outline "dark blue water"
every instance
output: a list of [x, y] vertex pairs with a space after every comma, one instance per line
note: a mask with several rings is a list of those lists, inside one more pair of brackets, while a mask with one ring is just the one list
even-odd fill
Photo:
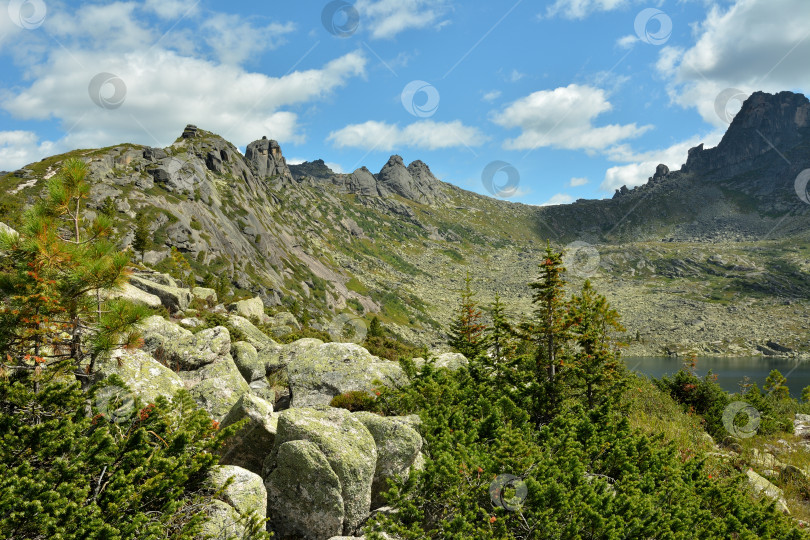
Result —
[[[696, 371], [699, 376], [705, 376], [710, 369], [717, 377], [717, 383], [728, 392], [738, 392], [740, 388], [740, 383], [746, 375], [762, 389], [770, 370], [777, 369], [787, 378], [787, 385], [792, 396], [796, 398], [800, 397], [802, 389], [810, 385], [810, 361], [802, 361], [783, 359], [776, 359], [765, 357], [733, 357], [729, 358], [698, 358], [697, 362]], [[683, 365], [683, 359], [664, 357], [636, 357], [623, 359], [630, 369], [654, 378], [659, 378], [665, 375], [674, 375]]]

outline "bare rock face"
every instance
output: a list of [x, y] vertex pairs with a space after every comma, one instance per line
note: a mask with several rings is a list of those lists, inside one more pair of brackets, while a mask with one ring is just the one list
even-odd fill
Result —
[[286, 181], [292, 181], [293, 177], [282, 154], [281, 149], [277, 141], [268, 139], [264, 137], [260, 140], [254, 141], [247, 146], [246, 150], [245, 157], [255, 170], [259, 178], [264, 178], [281, 182]]
[[377, 176], [379, 194], [384, 197], [393, 193], [410, 200], [416, 200], [417, 193], [413, 185], [413, 179], [404, 164], [401, 156], [397, 155], [392, 155]]
[[704, 173], [719, 169], [726, 175], [736, 174], [751, 166], [752, 161], [776, 148], [785, 150], [793, 147], [801, 141], [801, 129], [810, 127], [810, 101], [804, 95], [788, 92], [773, 94], [762, 92], [755, 92], [745, 101], [720, 142], [715, 148], [704, 149], [702, 144], [689, 150], [688, 159], [682, 170], [691, 172]]

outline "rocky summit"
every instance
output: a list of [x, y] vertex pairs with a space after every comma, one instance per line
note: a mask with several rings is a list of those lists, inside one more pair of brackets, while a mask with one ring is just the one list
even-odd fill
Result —
[[[150, 238], [142, 260], [146, 266], [164, 272], [172, 262], [172, 247], [188, 259], [197, 288], [224, 286], [245, 297], [257, 296], [270, 311], [286, 311], [326, 332], [341, 315], [367, 321], [376, 314], [405, 341], [432, 346], [441, 345], [466, 271], [483, 304], [497, 293], [517, 312], [529, 310], [531, 295], [526, 283], [535, 277], [539, 257], [547, 242], [567, 250], [568, 279], [575, 282], [590, 278], [624, 316], [626, 355], [805, 355], [810, 349], [805, 337], [810, 305], [807, 195], [794, 184], [800, 172], [810, 167], [810, 103], [803, 94], [756, 92], [747, 99], [716, 148], [691, 148], [686, 163], [659, 164], [643, 186], [619, 189], [612, 198], [539, 208], [481, 196], [437, 179], [422, 160], [406, 165], [400, 156], [347, 173], [335, 173], [321, 159], [288, 166], [280, 144], [265, 136], [247, 145], [244, 155], [232, 144], [202, 127], [188, 126], [173, 144], [162, 149], [130, 144], [53, 156], [0, 177], [4, 197], [1, 219], [12, 227], [19, 224], [23, 209], [35, 201], [66, 157], [81, 157], [90, 163], [90, 212], [110, 214], [121, 249], [132, 245], [138, 219], [146, 221]], [[182, 312], [190, 300], [163, 283], [141, 292], [155, 296], [173, 312]], [[284, 459], [312, 454], [309, 448], [291, 448]]]

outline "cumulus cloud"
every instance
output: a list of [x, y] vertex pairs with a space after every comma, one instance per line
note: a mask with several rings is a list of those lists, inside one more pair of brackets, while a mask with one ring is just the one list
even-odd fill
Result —
[[613, 148], [608, 154], [609, 159], [620, 162], [631, 162], [626, 164], [611, 167], [606, 171], [604, 179], [600, 186], [600, 190], [610, 192], [624, 185], [632, 187], [644, 184], [654, 173], [657, 165], [663, 163], [673, 170], [679, 169], [686, 161], [689, 149], [703, 143], [707, 148], [715, 146], [722, 138], [723, 130], [715, 130], [702, 136], [696, 136], [672, 145], [667, 148], [643, 152], [635, 152], [625, 144]]
[[596, 117], [612, 109], [604, 90], [595, 87], [572, 84], [568, 86], [535, 92], [510, 104], [503, 110], [494, 114], [492, 118], [494, 122], [506, 128], [521, 128], [521, 134], [515, 138], [507, 139], [502, 146], [506, 149], [519, 150], [532, 149], [545, 146], [566, 149], [603, 150], [626, 139], [636, 137], [649, 130], [652, 126], [638, 126], [634, 123], [625, 125], [613, 124], [595, 127], [592, 123]]
[[715, 112], [715, 99], [725, 89], [734, 88], [746, 93], [761, 90], [772, 92], [787, 90], [810, 91], [810, 72], [807, 68], [807, 59], [810, 55], [810, 41], [806, 21], [810, 20], [810, 3], [806, 0], [738, 0], [726, 9], [714, 5], [704, 21], [695, 27], [696, 39], [694, 46], [688, 49], [665, 47], [659, 53], [657, 69], [670, 83], [670, 95], [673, 101], [686, 108], [695, 107], [704, 120], [716, 126], [724, 126], [728, 123]]
[[589, 182], [588, 178], [582, 177], [574, 177], [570, 179], [569, 184], [572, 187], [576, 187], [585, 185], [589, 183]]
[[563, 193], [559, 193], [554, 195], [547, 201], [537, 206], [548, 206], [555, 205], [566, 204], [570, 203], [574, 201], [573, 197], [567, 194]]
[[482, 99], [489, 102], [493, 101], [500, 97], [502, 92], [498, 90], [494, 90], [489, 92], [488, 92], [483, 95]]
[[389, 151], [398, 148], [406, 147], [430, 150], [466, 146], [470, 147], [479, 146], [488, 139], [478, 128], [463, 125], [461, 121], [439, 122], [423, 120], [401, 127], [397, 124], [375, 121], [349, 125], [339, 130], [331, 132], [327, 138], [337, 147], [352, 147], [373, 150]]
[[[320, 69], [293, 72], [282, 77], [273, 77], [244, 71], [240, 68], [182, 56], [169, 51], [155, 51], [109, 56], [89, 52], [71, 54], [56, 50], [49, 63], [30, 87], [1, 101], [0, 106], [19, 118], [41, 120], [57, 117], [68, 132], [63, 143], [69, 147], [96, 146], [126, 141], [165, 146], [174, 140], [186, 123], [194, 123], [205, 129], [215, 132], [241, 146], [264, 134], [282, 141], [302, 141], [304, 135], [299, 132], [296, 113], [278, 110], [285, 106], [314, 100], [345, 84], [349, 78], [363, 73], [366, 60], [360, 53], [350, 53], [328, 63]], [[97, 106], [88, 94], [88, 82], [101, 70], [117, 75], [126, 87], [125, 101], [120, 108], [109, 110]]]
[[583, 19], [594, 13], [614, 10], [625, 6], [629, 4], [628, 0], [557, 0], [546, 9], [545, 15], [539, 15], [540, 19], [544, 17], [548, 18], [558, 16], [570, 19]]
[[53, 143], [48, 141], [40, 142], [38, 137], [35, 133], [28, 131], [17, 130], [13, 131], [0, 131], [0, 169], [7, 170], [15, 170], [38, 159], [43, 155], [53, 153]]
[[[56, 121], [64, 131], [64, 136], [47, 144], [51, 151], [64, 151], [81, 147], [95, 147], [127, 142], [163, 146], [172, 143], [188, 122], [219, 134], [241, 147], [265, 134], [280, 141], [305, 141], [296, 113], [285, 109], [320, 100], [356, 77], [365, 75], [366, 59], [362, 52], [351, 52], [313, 69], [293, 71], [280, 77], [250, 71], [238, 65], [261, 49], [274, 46], [293, 26], [273, 23], [260, 28], [216, 13], [184, 30], [197, 30], [196, 39], [184, 41], [182, 29], [164, 39], [142, 16], [151, 4], [117, 3], [86, 5], [71, 12], [55, 11], [46, 19], [47, 32], [66, 46], [41, 48], [41, 43], [18, 42], [15, 52], [39, 56], [24, 73], [26, 85], [6, 89], [0, 96], [0, 107], [17, 119]], [[0, 168], [17, 167], [43, 157], [46, 142], [35, 145], [25, 154], [11, 138], [2, 148]], [[112, 74], [100, 88], [92, 89], [90, 82], [100, 73]], [[234, 30], [239, 38], [229, 49], [220, 37]], [[115, 95], [121, 106], [105, 108], [96, 104]], [[47, 33], [28, 32], [24, 38], [47, 40]], [[212, 36], [211, 55], [198, 50]], [[241, 44], [246, 35], [261, 41], [261, 45]], [[188, 4], [177, 1], [175, 8], [189, 10]]]
[[358, 0], [354, 5], [360, 16], [361, 25], [366, 28], [374, 39], [391, 39], [404, 30], [431, 27], [440, 28], [448, 23], [442, 19], [448, 12], [450, 8], [448, 0]]

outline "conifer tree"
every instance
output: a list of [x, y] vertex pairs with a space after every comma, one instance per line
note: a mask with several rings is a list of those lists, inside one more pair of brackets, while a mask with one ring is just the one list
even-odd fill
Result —
[[368, 332], [368, 337], [372, 338], [377, 337], [384, 337], [384, 331], [381, 324], [379, 318], [375, 315], [372, 319], [369, 325]]
[[786, 386], [787, 380], [778, 370], [774, 369], [770, 373], [766, 379], [763, 389], [768, 394], [776, 401], [789, 398], [789, 389], [787, 385]]
[[545, 257], [539, 265], [540, 273], [538, 280], [528, 285], [534, 290], [533, 301], [535, 305], [534, 337], [538, 344], [537, 359], [538, 367], [546, 368], [550, 381], [554, 382], [560, 367], [561, 357], [563, 347], [568, 338], [566, 324], [565, 282], [562, 276], [565, 271], [562, 259], [562, 253], [553, 251], [551, 247], [547, 245]]
[[145, 215], [143, 212], [139, 212], [136, 217], [133, 242], [132, 243], [133, 250], [141, 255], [141, 263], [144, 259], [145, 252], [149, 247], [151, 238], [150, 235], [149, 225]]
[[464, 282], [464, 287], [461, 291], [461, 299], [457, 314], [450, 327], [449, 344], [454, 350], [463, 354], [469, 359], [474, 359], [486, 351], [486, 342], [485, 331], [486, 327], [483, 323], [483, 314], [474, 298], [475, 294], [471, 288], [471, 279], [468, 272]]
[[515, 356], [516, 346], [514, 342], [514, 331], [507, 319], [504, 310], [504, 306], [499, 296], [496, 292], [495, 298], [490, 307], [490, 313], [492, 320], [492, 325], [488, 327], [485, 334], [487, 342], [490, 347], [490, 360], [496, 379], [500, 380], [503, 375], [503, 371]]
[[571, 385], [579, 390], [587, 408], [593, 410], [613, 390], [615, 385], [620, 382], [623, 372], [623, 365], [612, 345], [610, 332], [625, 330], [619, 322], [619, 314], [610, 307], [605, 297], [595, 292], [590, 281], [586, 280], [580, 294], [571, 299], [566, 325], [577, 348], [569, 365], [569, 380]]
[[104, 300], [108, 293], [126, 281], [128, 258], [109, 239], [111, 228], [109, 218], [100, 214], [89, 224], [84, 215], [84, 207], [89, 191], [86, 163], [77, 159], [65, 160], [59, 173], [48, 182], [48, 195], [26, 214], [19, 235], [1, 235], [0, 250], [3, 254], [0, 264], [0, 347], [4, 354], [2, 361], [7, 361], [18, 369], [39, 371], [64, 360], [71, 361], [76, 376], [86, 382], [98, 359], [115, 348], [132, 346], [140, 340], [134, 325], [144, 312], [142, 309], [120, 299]]

